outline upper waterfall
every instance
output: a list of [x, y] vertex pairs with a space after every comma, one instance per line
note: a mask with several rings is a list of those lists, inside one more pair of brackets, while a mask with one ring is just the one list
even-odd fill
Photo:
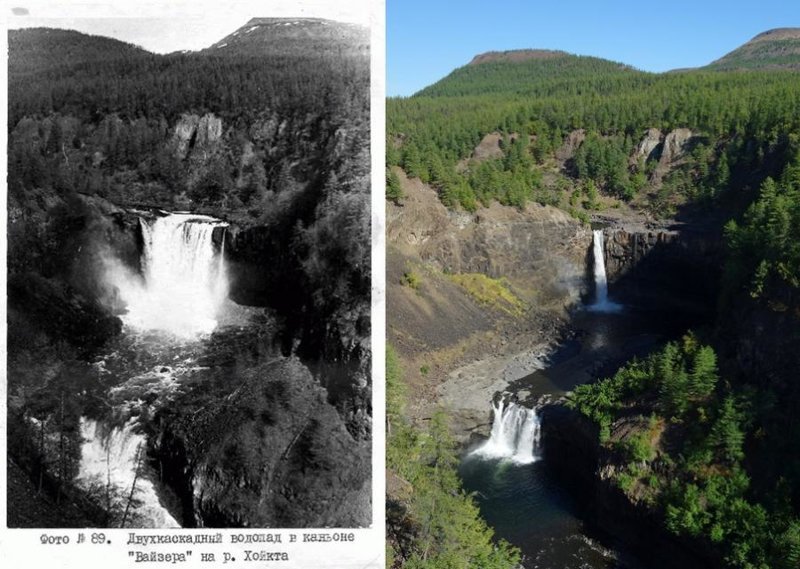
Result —
[[595, 301], [588, 309], [599, 312], [614, 312], [620, 310], [621, 306], [613, 302], [608, 299], [608, 285], [605, 265], [604, 248], [604, 234], [602, 229], [593, 230], [593, 267], [595, 291]]
[[595, 304], [600, 305], [605, 304], [608, 300], [608, 295], [607, 278], [604, 257], [604, 236], [602, 230], [593, 230], [593, 237], [594, 276], [595, 284]]
[[127, 303], [128, 312], [122, 319], [135, 328], [166, 331], [181, 337], [188, 337], [213, 331], [217, 324], [217, 313], [227, 294], [227, 278], [222, 250], [216, 251], [212, 240], [214, 228], [228, 225], [209, 216], [181, 213], [176, 213], [158, 218], [151, 223], [140, 220], [143, 235], [142, 270], [144, 281], [143, 286], [130, 286], [121, 292]]
[[528, 464], [537, 461], [541, 434], [540, 421], [535, 409], [528, 409], [510, 401], [507, 406], [502, 398], [493, 406], [494, 416], [490, 439], [483, 445], [474, 451], [474, 455], [489, 458], [507, 458], [521, 464]]

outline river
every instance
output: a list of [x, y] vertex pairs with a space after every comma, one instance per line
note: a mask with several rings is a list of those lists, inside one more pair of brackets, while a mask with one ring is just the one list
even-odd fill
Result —
[[[547, 400], [562, 396], [576, 386], [598, 377], [608, 376], [631, 357], [645, 355], [660, 343], [679, 337], [697, 322], [697, 317], [670, 310], [626, 304], [626, 298], [614, 298], [608, 291], [603, 256], [602, 231], [595, 231], [593, 243], [593, 272], [595, 295], [591, 302], [574, 310], [570, 325], [574, 336], [560, 345], [544, 358], [541, 368], [510, 383], [501, 401], [499, 395], [491, 402], [493, 421], [492, 435], [488, 441], [474, 441], [464, 452], [459, 470], [465, 489], [474, 494], [482, 514], [497, 535], [521, 549], [525, 569], [644, 569], [648, 567], [602, 529], [590, 525], [578, 491], [553, 475], [548, 468], [540, 436], [529, 436], [537, 405]], [[531, 415], [527, 420], [501, 420], [513, 405]], [[501, 421], [505, 428], [497, 428]]]
[[124, 309], [122, 334], [107, 343], [104, 353], [94, 358], [92, 365], [102, 386], [92, 416], [82, 416], [80, 423], [82, 446], [77, 481], [85, 490], [103, 496], [99, 501], [106, 511], [107, 525], [114, 527], [180, 527], [192, 524], [193, 520], [183, 520], [177, 498], [159, 482], [160, 476], [147, 456], [149, 421], [158, 410], [169, 404], [209, 370], [204, 361], [213, 348], [223, 342], [226, 335], [240, 333], [248, 324], [252, 311], [234, 304], [227, 297], [228, 281], [224, 257], [224, 239], [213, 240], [214, 229], [225, 229], [226, 223], [210, 217], [185, 212], [159, 215], [153, 220], [139, 219], [143, 240], [141, 275], [126, 268], [112, 257], [107, 258], [104, 278], [118, 293]]

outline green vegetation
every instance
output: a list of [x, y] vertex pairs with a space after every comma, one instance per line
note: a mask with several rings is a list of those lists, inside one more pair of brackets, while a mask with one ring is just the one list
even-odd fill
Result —
[[398, 203], [401, 201], [404, 196], [401, 187], [400, 180], [396, 172], [389, 170], [387, 171], [386, 188], [386, 199]]
[[422, 569], [456, 569], [466, 567], [478, 569], [513, 569], [519, 564], [520, 551], [503, 541], [494, 542], [492, 531], [480, 517], [478, 509], [472, 497], [463, 491], [456, 469], [458, 458], [455, 444], [449, 433], [446, 416], [440, 411], [434, 414], [427, 430], [423, 431], [409, 424], [403, 415], [404, 385], [397, 355], [389, 346], [386, 353], [387, 409], [388, 430], [387, 445], [387, 465], [392, 477], [412, 485], [409, 493], [401, 499], [392, 496], [391, 487], [387, 507], [387, 567]]
[[793, 288], [800, 288], [800, 139], [795, 135], [793, 142], [796, 152], [793, 159], [785, 169], [779, 183], [768, 177], [761, 186], [759, 197], [748, 209], [741, 223], [731, 220], [725, 229], [731, 253], [727, 268], [727, 285], [734, 289], [745, 288], [753, 298], [765, 297], [768, 289], [782, 283]]
[[706, 69], [725, 70], [768, 68], [779, 68], [800, 69], [800, 33], [795, 29], [778, 29], [766, 32], [757, 36], [750, 41], [709, 65]]
[[[700, 71], [654, 75], [595, 58], [557, 54], [552, 57], [516, 61], [493, 61], [463, 67], [412, 97], [389, 99], [387, 106], [387, 130], [391, 140], [402, 140], [402, 145], [387, 154], [387, 161], [437, 188], [445, 204], [470, 210], [494, 200], [518, 207], [531, 200], [555, 205], [567, 201], [562, 188], [542, 183], [542, 174], [560, 167], [555, 155], [571, 131], [583, 128], [588, 136], [581, 150], [565, 165], [575, 187], [582, 181], [593, 180], [602, 194], [633, 201], [645, 188], [662, 189], [661, 196], [648, 196], [656, 210], [669, 214], [669, 201], [717, 200], [728, 188], [732, 172], [748, 173], [767, 156], [780, 156], [786, 146], [788, 134], [800, 130], [800, 77], [796, 73], [753, 71], [731, 73]], [[700, 136], [676, 176], [661, 186], [653, 176], [657, 157], [631, 164], [632, 151], [649, 127], [667, 132], [677, 128], [689, 128]], [[503, 159], [469, 163], [466, 169], [455, 165], [469, 156], [483, 137], [493, 131], [504, 134]]]
[[401, 279], [401, 284], [410, 288], [414, 290], [418, 290], [421, 284], [421, 278], [419, 274], [413, 269], [410, 268], [406, 271], [405, 271]]
[[448, 274], [447, 277], [460, 286], [479, 303], [487, 307], [504, 312], [515, 317], [521, 316], [525, 310], [525, 303], [513, 292], [507, 279], [503, 278], [496, 279], [481, 273]]
[[[625, 492], [641, 489], [649, 503], [661, 512], [668, 531], [704, 540], [722, 552], [727, 566], [747, 569], [795, 567], [800, 559], [800, 520], [787, 505], [781, 489], [758, 494], [752, 491], [750, 478], [746, 471], [746, 440], [757, 417], [752, 392], [735, 390], [718, 376], [715, 351], [689, 335], [643, 360], [630, 362], [611, 378], [576, 388], [567, 404], [599, 424], [601, 442], [621, 454], [626, 466], [616, 473], [616, 483]], [[647, 408], [655, 409], [655, 413], [635, 431], [621, 438], [615, 434], [615, 426], [634, 417]]]

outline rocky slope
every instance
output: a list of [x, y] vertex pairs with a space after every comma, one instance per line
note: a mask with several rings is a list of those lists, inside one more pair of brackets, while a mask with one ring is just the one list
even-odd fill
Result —
[[480, 422], [485, 420], [486, 408], [496, 386], [488, 378], [496, 372], [493, 365], [478, 374], [486, 376], [487, 382], [472, 380], [477, 376], [456, 373], [458, 367], [493, 356], [520, 363], [518, 372], [537, 364], [524, 356], [542, 348], [542, 343], [557, 336], [567, 306], [576, 301], [584, 290], [587, 258], [591, 240], [590, 230], [559, 210], [532, 204], [522, 211], [494, 204], [473, 214], [448, 211], [440, 202], [434, 190], [398, 170], [405, 196], [400, 205], [387, 204], [387, 310], [390, 315], [386, 340], [398, 350], [405, 363], [405, 378], [414, 388], [408, 411], [415, 417], [426, 416], [442, 399], [438, 389], [475, 389], [475, 396], [456, 398], [462, 409], [450, 409], [457, 414], [464, 412], [464, 429], [474, 428], [476, 406], [480, 408]]
[[160, 429], [152, 440], [154, 460], [161, 464], [166, 480], [181, 498], [184, 525], [202, 527], [352, 527], [369, 525], [371, 515], [369, 441], [355, 441], [334, 406], [328, 403], [326, 391], [298, 359], [278, 357], [269, 362], [249, 367], [245, 372], [199, 386], [159, 414]]

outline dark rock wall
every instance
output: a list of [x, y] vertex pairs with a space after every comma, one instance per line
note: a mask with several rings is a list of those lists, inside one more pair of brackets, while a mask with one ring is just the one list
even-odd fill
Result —
[[626, 548], [653, 569], [705, 569], [722, 566], [721, 562], [705, 544], [686, 538], [680, 538], [668, 533], [657, 511], [642, 503], [635, 503], [619, 489], [600, 476], [602, 467], [612, 464], [611, 453], [600, 445], [598, 428], [586, 417], [559, 404], [553, 404], [543, 408], [540, 412], [542, 419], [542, 438], [546, 465], [552, 475], [562, 481], [576, 498], [589, 525], [589, 530], [622, 542]]
[[325, 389], [316, 382], [309, 370], [296, 358], [278, 358], [246, 371], [234, 387], [229, 384], [211, 384], [185, 396], [160, 414], [161, 428], [151, 449], [156, 461], [165, 466], [164, 481], [180, 496], [185, 525], [198, 527], [346, 527], [365, 526], [370, 523], [370, 442], [354, 440], [336, 409], [327, 402]]
[[677, 231], [673, 230], [629, 232], [623, 229], [606, 229], [604, 233], [605, 239], [605, 258], [610, 294], [645, 307], [662, 308], [669, 305], [693, 312], [714, 314], [723, 262], [723, 247], [721, 239], [717, 235], [687, 230]]

